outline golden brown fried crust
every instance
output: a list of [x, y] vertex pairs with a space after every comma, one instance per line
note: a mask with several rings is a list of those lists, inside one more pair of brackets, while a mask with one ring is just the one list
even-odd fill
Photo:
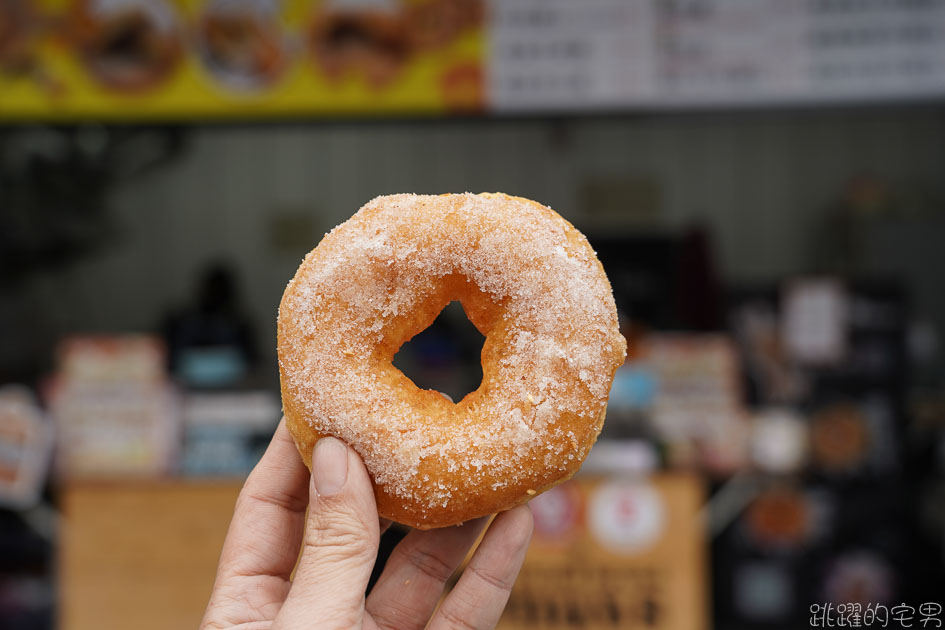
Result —
[[[280, 308], [278, 338], [284, 410], [288, 426], [308, 467], [315, 441], [328, 434], [344, 439], [363, 457], [373, 481], [380, 515], [419, 528], [442, 527], [508, 509], [573, 476], [600, 432], [612, 377], [626, 354], [609, 285], [601, 265], [582, 235], [552, 210], [529, 200], [498, 194], [434, 196], [396, 195], [375, 199], [331, 233], [309, 254], [285, 292]], [[460, 300], [471, 322], [486, 336], [482, 352], [483, 381], [480, 387], [455, 404], [428, 390], [421, 390], [390, 363], [401, 345], [430, 325], [447, 303]]]

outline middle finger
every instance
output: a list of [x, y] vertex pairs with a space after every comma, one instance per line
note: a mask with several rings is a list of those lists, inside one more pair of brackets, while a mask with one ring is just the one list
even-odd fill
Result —
[[446, 583], [477, 539], [489, 517], [483, 517], [458, 526], [423, 531], [414, 529], [394, 549], [377, 583], [366, 600], [366, 609], [382, 627], [422, 630], [426, 625], [441, 596]]

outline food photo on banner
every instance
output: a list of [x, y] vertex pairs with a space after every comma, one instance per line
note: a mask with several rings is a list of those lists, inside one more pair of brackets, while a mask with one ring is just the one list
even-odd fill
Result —
[[513, 630], [796, 630], [800, 628], [938, 628], [945, 624], [945, 296], [945, 2], [905, 0], [584, 0], [0, 0], [0, 629], [222, 628], [463, 628]]

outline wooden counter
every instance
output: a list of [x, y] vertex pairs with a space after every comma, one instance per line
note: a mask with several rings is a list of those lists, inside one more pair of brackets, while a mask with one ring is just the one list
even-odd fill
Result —
[[233, 482], [131, 482], [69, 485], [63, 492], [63, 519], [61, 529], [60, 575], [61, 603], [58, 626], [64, 630], [141, 630], [196, 629], [208, 600], [220, 551], [241, 483]]
[[[563, 630], [569, 627], [569, 615], [581, 618], [584, 630], [626, 629], [703, 630], [708, 626], [708, 571], [705, 532], [698, 515], [705, 498], [700, 480], [684, 474], [663, 474], [651, 478], [624, 480], [581, 477], [537, 499], [533, 506], [537, 531], [500, 628], [504, 630]], [[208, 600], [219, 554], [241, 484], [235, 483], [130, 483], [73, 485], [64, 491], [64, 519], [61, 534], [61, 629], [66, 630], [141, 630], [196, 629]]]

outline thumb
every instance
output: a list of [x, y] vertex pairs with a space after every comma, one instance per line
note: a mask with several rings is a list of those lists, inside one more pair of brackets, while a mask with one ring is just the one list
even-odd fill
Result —
[[317, 622], [319, 628], [327, 630], [360, 627], [364, 609], [365, 592], [376, 558], [379, 541], [378, 515], [370, 478], [358, 454], [340, 440], [326, 436], [317, 442], [312, 455], [312, 480], [310, 484], [310, 503], [302, 552], [292, 586], [273, 628], [309, 627]]

